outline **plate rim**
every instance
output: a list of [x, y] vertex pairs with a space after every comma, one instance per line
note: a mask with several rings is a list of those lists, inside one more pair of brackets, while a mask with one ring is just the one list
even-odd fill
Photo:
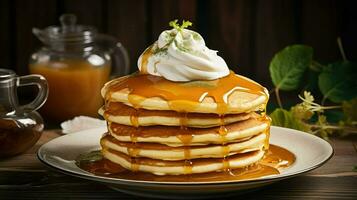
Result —
[[[315, 135], [301, 131], [293, 129], [282, 127], [274, 126], [270, 126], [276, 129], [281, 129], [284, 131], [290, 131], [297, 132], [293, 134], [307, 134], [311, 137], [314, 137], [319, 140], [327, 144], [331, 151], [330, 155], [316, 164], [306, 168], [297, 171], [284, 174], [280, 174], [280, 176], [275, 176], [273, 175], [255, 179], [237, 180], [220, 181], [212, 182], [165, 182], [155, 181], [135, 180], [115, 178], [98, 176], [93, 174], [85, 174], [67, 170], [61, 167], [56, 166], [49, 163], [45, 160], [41, 154], [45, 145], [57, 139], [69, 135], [64, 135], [53, 139], [41, 145], [36, 154], [38, 159], [47, 167], [54, 170], [68, 175], [102, 183], [119, 184], [124, 184], [147, 185], [155, 185], [166, 186], [171, 185], [189, 186], [216, 185], [242, 184], [252, 184], [277, 181], [297, 176], [308, 172], [320, 167], [332, 158], [335, 153], [334, 149], [330, 143]], [[94, 128], [92, 129], [84, 130], [69, 134], [70, 135], [77, 134], [82, 132], [87, 131], [98, 129], [99, 130], [101, 128]]]

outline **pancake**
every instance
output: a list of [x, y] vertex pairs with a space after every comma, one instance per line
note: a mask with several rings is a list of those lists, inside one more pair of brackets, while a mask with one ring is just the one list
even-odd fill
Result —
[[236, 143], [230, 143], [226, 145], [209, 145], [205, 146], [183, 147], [172, 147], [165, 145], [154, 143], [135, 143], [121, 142], [115, 139], [115, 138], [108, 134], [101, 139], [101, 146], [105, 149], [111, 149], [125, 154], [132, 157], [143, 157], [155, 159], [168, 160], [183, 160], [201, 158], [221, 158], [225, 156], [229, 156], [234, 155], [240, 153], [244, 153], [258, 150], [263, 149], [265, 142], [266, 138], [266, 134], [263, 133], [258, 135]]
[[269, 96], [267, 90], [255, 82], [245, 77], [238, 75], [231, 71], [230, 75], [216, 80], [208, 81], [194, 81], [186, 83], [182, 83], [172, 82], [160, 77], [149, 75], [134, 75], [118, 78], [106, 83], [101, 92], [102, 96], [106, 101], [117, 102], [121, 102], [135, 108], [143, 108], [149, 110], [174, 110], [180, 112], [213, 113], [220, 114], [242, 113], [253, 111], [265, 106]]
[[190, 161], [168, 161], [146, 158], [134, 158], [126, 155], [126, 154], [116, 151], [112, 149], [106, 149], [102, 149], [102, 153], [104, 157], [112, 162], [132, 171], [139, 171], [152, 173], [158, 175], [175, 175], [186, 174], [205, 173], [219, 171], [223, 171], [231, 169], [242, 168], [249, 166], [257, 162], [264, 157], [264, 150], [259, 150], [240, 154], [236, 154], [228, 157], [222, 158], [202, 158], [194, 159]]
[[245, 120], [251, 117], [258, 117], [259, 115], [254, 113], [250, 113], [230, 114], [222, 116], [215, 114], [191, 113], [178, 113], [174, 111], [157, 111], [147, 110], [143, 109], [137, 110], [129, 106], [125, 105], [121, 103], [111, 103], [105, 108], [101, 108], [99, 112], [107, 121], [132, 126], [151, 126], [155, 125], [176, 126], [182, 126], [203, 128], [212, 127], [223, 125]]
[[180, 28], [176, 21], [171, 21], [170, 25], [173, 29], [160, 34], [158, 41], [144, 51], [138, 60], [139, 71], [130, 75], [117, 78], [106, 83], [100, 92], [106, 104], [98, 111], [107, 122], [108, 132], [103, 135], [100, 142], [102, 148], [103, 160], [101, 164], [105, 167], [106, 163], [135, 172], [150, 173], [157, 175], [183, 175], [216, 172], [233, 172], [229, 170], [238, 169], [244, 173], [243, 169], [255, 164], [263, 158], [265, 152], [269, 147], [269, 136], [270, 118], [266, 116], [266, 107], [269, 97], [267, 89], [256, 82], [250, 79], [230, 71], [224, 60], [206, 46], [199, 34], [184, 29], [190, 23], [184, 21]]
[[230, 124], [223, 127], [224, 131], [221, 131], [222, 127], [204, 128], [206, 129], [196, 128], [188, 128], [182, 129], [170, 126], [153, 126], [134, 128], [136, 127], [122, 125], [114, 123], [108, 123], [108, 129], [110, 134], [118, 140], [124, 142], [146, 142], [164, 144], [171, 146], [203, 145], [212, 143], [215, 144], [234, 142], [240, 139], [253, 136], [266, 131], [269, 126], [269, 120], [259, 120], [252, 118], [243, 121]]

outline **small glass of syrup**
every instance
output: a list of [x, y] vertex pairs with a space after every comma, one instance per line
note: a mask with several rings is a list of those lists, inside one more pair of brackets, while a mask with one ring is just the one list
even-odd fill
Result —
[[[17, 76], [13, 71], [0, 68], [0, 158], [9, 157], [22, 153], [34, 145], [40, 137], [44, 127], [43, 121], [40, 115], [35, 111], [41, 107], [46, 100], [48, 95], [48, 87], [46, 79], [43, 76], [37, 75]], [[38, 93], [35, 99], [28, 104], [20, 106], [17, 95], [17, 87], [27, 86], [29, 85], [35, 85], [38, 89]]]

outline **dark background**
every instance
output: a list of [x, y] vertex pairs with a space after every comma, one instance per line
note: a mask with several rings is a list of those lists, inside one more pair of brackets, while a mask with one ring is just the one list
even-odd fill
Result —
[[272, 57], [277, 51], [290, 44], [299, 43], [310, 45], [315, 49], [315, 60], [323, 63], [340, 60], [341, 56], [336, 41], [337, 37], [341, 36], [348, 60], [356, 60], [357, 55], [356, 44], [356, 8], [351, 1], [323, 0], [186, 0], [158, 0], [152, 1], [144, 0], [6, 0], [0, 0], [0, 67], [11, 68], [21, 75], [28, 73], [27, 65], [29, 56], [41, 46], [40, 42], [35, 38], [31, 31], [32, 27], [43, 28], [54, 24], [59, 25], [58, 17], [64, 13], [73, 13], [77, 15], [79, 24], [93, 25], [98, 28], [100, 32], [111, 34], [119, 39], [129, 51], [131, 62], [131, 71], [136, 71], [136, 61], [141, 52], [150, 44], [156, 40], [160, 32], [168, 28], [168, 21], [175, 19], [184, 19], [192, 21], [194, 25], [192, 29], [196, 30], [202, 34], [209, 48], [217, 50], [235, 72], [248, 76], [269, 87], [271, 83], [268, 71], [268, 66]]

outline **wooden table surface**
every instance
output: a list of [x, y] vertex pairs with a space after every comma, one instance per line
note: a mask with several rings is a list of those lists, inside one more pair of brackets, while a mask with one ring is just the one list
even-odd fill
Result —
[[[44, 143], [61, 135], [56, 131], [45, 131], [38, 143], [31, 149], [25, 153], [16, 157], [0, 160], [0, 199], [94, 199], [144, 199], [141, 197], [137, 197], [117, 192], [110, 189], [103, 185], [93, 182], [76, 178], [55, 172], [47, 168], [37, 159], [36, 154], [37, 149]], [[355, 168], [357, 167], [357, 137], [340, 139], [335, 138], [330, 141], [334, 148], [336, 154], [325, 165], [313, 171], [301, 176], [281, 181], [251, 193], [236, 197], [231, 197], [231, 199], [245, 198], [252, 199], [263, 199], [267, 198], [280, 199], [314, 199], [318, 198], [325, 199], [357, 199], [357, 172]]]

